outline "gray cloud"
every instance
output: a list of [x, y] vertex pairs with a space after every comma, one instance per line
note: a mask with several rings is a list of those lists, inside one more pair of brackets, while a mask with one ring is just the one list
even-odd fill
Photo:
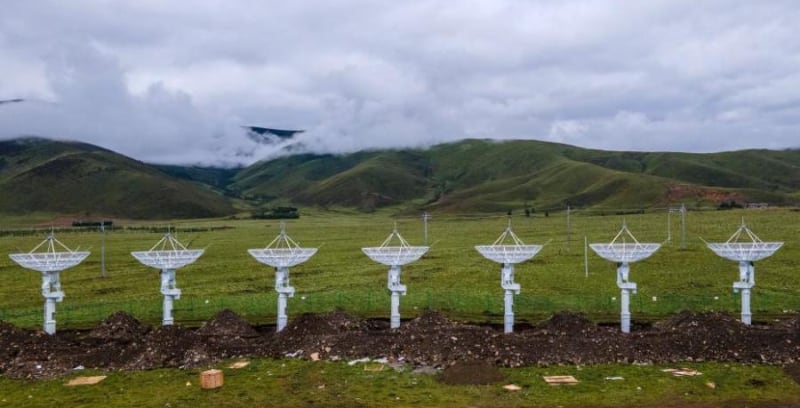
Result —
[[701, 3], [679, 0], [618, 3], [589, 1], [389, 1], [291, 2], [225, 1], [160, 2], [155, 1], [73, 2], [8, 0], [0, 19], [0, 99], [25, 98], [33, 102], [0, 105], [0, 138], [31, 134], [96, 143], [146, 161], [218, 164], [246, 163], [280, 154], [285, 145], [260, 145], [245, 136], [240, 124], [308, 129], [293, 141], [312, 151], [341, 153], [368, 148], [422, 146], [469, 137], [541, 139], [607, 149], [714, 151], [754, 147], [780, 148], [800, 146], [800, 42], [793, 29], [800, 13], [793, 2], [708, 1]]

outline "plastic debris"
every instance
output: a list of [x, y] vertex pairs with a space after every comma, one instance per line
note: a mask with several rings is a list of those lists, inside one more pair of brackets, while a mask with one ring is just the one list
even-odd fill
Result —
[[691, 369], [687, 368], [675, 369], [670, 368], [666, 369], [663, 369], [662, 372], [668, 373], [676, 377], [695, 376], [703, 375], [702, 373], [696, 370]]
[[366, 363], [371, 361], [371, 359], [367, 357], [365, 357], [363, 358], [349, 361], [348, 364], [349, 366], [353, 366], [360, 363]]

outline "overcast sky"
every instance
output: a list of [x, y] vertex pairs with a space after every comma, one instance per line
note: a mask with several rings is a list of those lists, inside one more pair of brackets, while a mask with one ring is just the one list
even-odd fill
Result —
[[240, 124], [309, 130], [297, 140], [309, 151], [347, 152], [368, 148], [423, 146], [466, 138], [539, 139], [596, 148], [622, 150], [719, 151], [753, 147], [776, 148], [800, 147], [800, 8], [796, 1], [593, 1], [517, 1], [317, 0], [311, 1], [3, 0], [0, 15], [0, 99], [25, 98], [27, 102], [0, 104], [0, 138], [33, 135], [90, 142], [150, 162], [223, 164], [247, 163], [273, 155], [283, 146], [258, 145], [243, 133]]

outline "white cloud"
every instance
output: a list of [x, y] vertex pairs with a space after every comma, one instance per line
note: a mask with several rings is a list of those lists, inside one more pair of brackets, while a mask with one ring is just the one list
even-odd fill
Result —
[[298, 140], [313, 151], [344, 152], [367, 148], [421, 146], [468, 137], [536, 138], [606, 149], [709, 151], [761, 146], [775, 148], [798, 146], [795, 136], [800, 129], [800, 44], [795, 27], [800, 11], [790, 0], [769, 2], [661, 0], [624, 3], [581, 0], [530, 2], [507, 0], [452, 2], [433, 0], [355, 2], [278, 2], [197, 0], [190, 2], [120, 1], [109, 3], [81, 0], [75, 2], [7, 0], [0, 21], [0, 100], [19, 97], [48, 101], [0, 105], [0, 138], [28, 134], [88, 141], [149, 161], [221, 163], [248, 162], [274, 154], [282, 147], [257, 145], [241, 133], [242, 124], [308, 129]]

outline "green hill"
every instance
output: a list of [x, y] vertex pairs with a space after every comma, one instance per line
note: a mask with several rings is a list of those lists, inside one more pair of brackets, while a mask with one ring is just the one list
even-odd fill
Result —
[[458, 212], [497, 212], [530, 207], [540, 210], [566, 207], [645, 208], [680, 203], [690, 205], [716, 205], [722, 202], [765, 202], [778, 205], [793, 205], [800, 201], [800, 150], [750, 150], [710, 154], [627, 152], [603, 151], [538, 141], [522, 140], [505, 141], [467, 140], [420, 149], [365, 151], [343, 155], [300, 154], [261, 162], [242, 169], [227, 169], [146, 164], [93, 145], [28, 138], [0, 142], [0, 213], [19, 214], [38, 212], [82, 216], [110, 216], [145, 219], [220, 217], [235, 212], [231, 203], [238, 197], [237, 203], [256, 207], [291, 204], [301, 206], [346, 207], [367, 211], [388, 207], [400, 212], [424, 209]]
[[25, 138], [0, 142], [0, 213], [19, 214], [38, 212], [84, 216], [110, 216], [145, 219], [190, 218], [219, 216], [234, 213], [230, 202], [207, 187], [171, 176], [151, 166], [96, 146], [73, 142], [60, 142], [34, 138]]
[[390, 206], [415, 210], [425, 208], [453, 211], [499, 211], [526, 206], [544, 209], [564, 206], [626, 208], [652, 207], [682, 202], [691, 205], [712, 205], [731, 200], [741, 203], [755, 201], [781, 205], [797, 203], [800, 189], [800, 151], [750, 150], [710, 154], [627, 152], [602, 151], [537, 141], [505, 141], [467, 140], [421, 149], [362, 152], [346, 155], [298, 155], [257, 163], [236, 174], [228, 188], [250, 198], [267, 201], [282, 198], [301, 205], [331, 206], [335, 205], [368, 209]]

